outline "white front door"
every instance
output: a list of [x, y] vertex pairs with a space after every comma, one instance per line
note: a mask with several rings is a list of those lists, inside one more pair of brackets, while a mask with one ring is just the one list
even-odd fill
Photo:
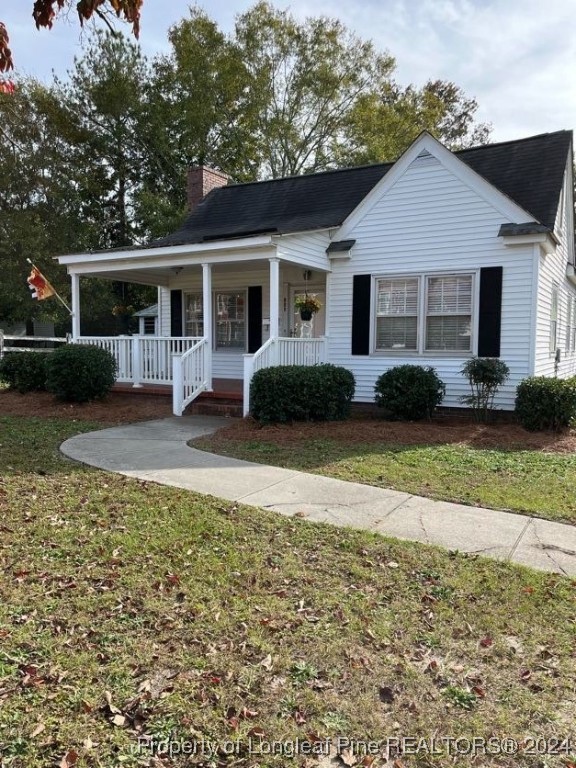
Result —
[[309, 286], [307, 289], [307, 294], [313, 294], [318, 298], [322, 305], [321, 309], [313, 315], [310, 321], [303, 321], [301, 320], [299, 311], [294, 308], [294, 303], [297, 296], [304, 296], [306, 289], [301, 287], [293, 287], [290, 289], [289, 306], [290, 335], [294, 337], [306, 337], [317, 338], [321, 337], [325, 334], [326, 300], [326, 293], [324, 288], [320, 287]]

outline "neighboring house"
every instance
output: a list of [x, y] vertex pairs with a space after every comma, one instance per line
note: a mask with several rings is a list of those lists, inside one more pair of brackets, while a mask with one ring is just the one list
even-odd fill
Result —
[[154, 304], [139, 311], [134, 313], [134, 317], [138, 318], [139, 324], [138, 334], [145, 335], [157, 336], [159, 331], [158, 320], [158, 304]]
[[[458, 406], [468, 387], [459, 370], [471, 355], [499, 357], [509, 365], [512, 376], [497, 398], [498, 407], [512, 409], [517, 384], [529, 375], [576, 375], [576, 281], [574, 263], [572, 132], [562, 131], [452, 153], [424, 132], [396, 162], [247, 184], [229, 184], [225, 174], [205, 168], [191, 168], [188, 181], [190, 213], [180, 230], [145, 247], [58, 257], [72, 275], [74, 337], [79, 338], [80, 275], [159, 285], [159, 333], [120, 351], [119, 342], [93, 338], [86, 341], [106, 345], [124, 360], [119, 379], [136, 383], [174, 382], [176, 413], [215, 379], [244, 379], [245, 393], [253, 370], [278, 363], [327, 361], [350, 369], [356, 377], [356, 401], [371, 402], [376, 378], [389, 367], [407, 363], [433, 366], [448, 386], [444, 405]], [[304, 339], [294, 305], [295, 296], [305, 291], [316, 293], [324, 305]]]

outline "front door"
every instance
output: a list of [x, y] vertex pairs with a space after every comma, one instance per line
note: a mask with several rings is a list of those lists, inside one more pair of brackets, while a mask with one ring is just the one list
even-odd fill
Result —
[[290, 334], [292, 337], [307, 338], [317, 338], [321, 337], [325, 334], [326, 300], [326, 293], [324, 288], [311, 286], [307, 290], [308, 294], [313, 294], [318, 298], [322, 305], [321, 309], [313, 315], [310, 321], [302, 321], [298, 310], [294, 309], [294, 303], [296, 298], [300, 296], [304, 296], [306, 289], [301, 287], [292, 287], [290, 291], [290, 310], [289, 314], [290, 322]]

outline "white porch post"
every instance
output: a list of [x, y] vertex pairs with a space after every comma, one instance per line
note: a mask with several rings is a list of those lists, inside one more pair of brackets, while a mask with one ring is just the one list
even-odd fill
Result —
[[72, 326], [72, 341], [76, 342], [80, 336], [80, 276], [74, 272], [70, 272], [71, 282]]
[[279, 258], [269, 258], [270, 268], [270, 338], [274, 339], [279, 337], [280, 292], [280, 279]]
[[213, 323], [212, 292], [212, 279], [211, 264], [207, 263], [202, 263], [203, 281], [203, 312], [204, 336], [207, 340], [205, 346], [205, 357], [204, 366], [207, 391], [212, 391], [212, 345], [213, 331], [212, 327]]

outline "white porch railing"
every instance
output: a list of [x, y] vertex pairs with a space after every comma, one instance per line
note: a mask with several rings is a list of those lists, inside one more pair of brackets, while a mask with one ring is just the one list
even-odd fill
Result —
[[114, 356], [117, 364], [117, 381], [131, 383], [136, 387], [144, 383], [151, 383], [165, 385], [173, 384], [173, 369], [172, 360], [175, 355], [181, 355], [198, 343], [201, 339], [197, 337], [163, 337], [141, 336], [120, 336], [118, 337], [79, 337], [76, 343], [91, 344], [106, 349]]
[[205, 337], [195, 343], [192, 347], [182, 354], [175, 354], [172, 359], [173, 367], [173, 413], [177, 416], [181, 416], [186, 407], [203, 391], [207, 388], [208, 383], [206, 374], [207, 368], [206, 356], [211, 353]]
[[276, 366], [297, 365], [311, 366], [327, 362], [327, 338], [296, 338], [280, 337], [268, 340], [255, 354], [244, 354], [243, 401], [243, 416], [249, 415], [250, 407], [250, 386], [253, 375], [260, 369]]

